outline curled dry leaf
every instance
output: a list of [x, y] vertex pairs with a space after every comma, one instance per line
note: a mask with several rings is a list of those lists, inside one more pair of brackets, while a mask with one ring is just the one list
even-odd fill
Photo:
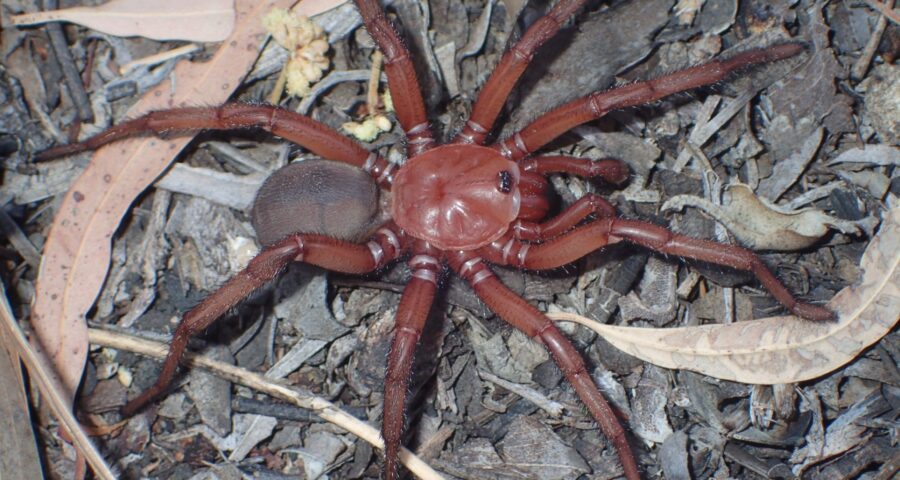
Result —
[[122, 37], [139, 36], [157, 40], [181, 40], [203, 42], [218, 42], [227, 39], [235, 27], [235, 15], [234, 0], [113, 0], [96, 7], [79, 7], [18, 15], [11, 18], [11, 24], [21, 26], [60, 21], [75, 23], [100, 32]]
[[[122, 141], [95, 151], [90, 164], [65, 195], [45, 245], [36, 288], [36, 298], [31, 321], [38, 342], [55, 367], [70, 401], [81, 377], [88, 348], [87, 328], [84, 316], [94, 302], [108, 272], [112, 236], [134, 199], [169, 166], [175, 156], [193, 136], [180, 136], [166, 139], [147, 137]], [[263, 2], [240, 0], [236, 3], [237, 23], [232, 35], [207, 63], [181, 62], [174, 71], [177, 87], [165, 82], [150, 91], [130, 109], [128, 115], [132, 117], [151, 110], [198, 104], [215, 105], [226, 101], [256, 59], [264, 33], [259, 17], [272, 8], [289, 6], [292, 0], [271, 0]]]
[[605, 325], [577, 315], [564, 313], [549, 313], [552, 319], [577, 322], [590, 328], [616, 347], [645, 361], [667, 368], [691, 370], [722, 379], [753, 384], [778, 384], [805, 381], [824, 375], [850, 362], [862, 351], [879, 340], [893, 328], [900, 317], [900, 207], [886, 213], [880, 232], [871, 241], [859, 265], [864, 275], [857, 284], [845, 288], [834, 297], [828, 306], [838, 314], [838, 321], [819, 323], [801, 320], [792, 316], [774, 317], [725, 325], [708, 325], [667, 329], [640, 328]]
[[720, 222], [745, 246], [758, 250], [793, 251], [808, 247], [820, 239], [832, 228], [839, 230], [844, 233], [859, 233], [859, 227], [853, 222], [836, 218], [814, 208], [791, 211], [783, 211], [756, 196], [748, 186], [740, 183], [728, 186], [725, 197], [730, 199], [727, 205], [717, 205], [703, 198], [690, 195], [680, 195], [673, 197], [662, 206], [662, 210], [680, 210], [687, 206], [699, 208]]

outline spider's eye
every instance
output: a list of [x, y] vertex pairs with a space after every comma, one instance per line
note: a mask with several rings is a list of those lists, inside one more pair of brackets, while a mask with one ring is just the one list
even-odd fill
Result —
[[505, 170], [499, 172], [498, 177], [498, 181], [497, 188], [499, 192], [506, 193], [510, 193], [512, 186], [512, 176], [510, 172]]

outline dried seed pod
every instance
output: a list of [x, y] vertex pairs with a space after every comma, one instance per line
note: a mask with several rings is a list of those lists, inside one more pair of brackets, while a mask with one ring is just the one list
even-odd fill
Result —
[[347, 241], [359, 241], [368, 236], [378, 219], [379, 201], [379, 189], [370, 176], [362, 170], [345, 164], [324, 160], [309, 160], [290, 164], [278, 170], [268, 177], [257, 194], [252, 211], [252, 222], [259, 241], [264, 247], [271, 245], [291, 234], [300, 232], [326, 235]]

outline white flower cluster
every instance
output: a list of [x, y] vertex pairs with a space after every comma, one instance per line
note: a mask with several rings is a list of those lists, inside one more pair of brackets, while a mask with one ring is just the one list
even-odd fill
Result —
[[263, 18], [263, 25], [277, 43], [287, 49], [291, 54], [290, 58], [285, 66], [286, 90], [289, 95], [303, 97], [309, 93], [310, 86], [321, 79], [325, 70], [329, 68], [330, 64], [329, 60], [325, 55], [330, 48], [324, 30], [318, 25], [305, 16], [298, 16], [287, 10], [281, 9], [274, 9]]

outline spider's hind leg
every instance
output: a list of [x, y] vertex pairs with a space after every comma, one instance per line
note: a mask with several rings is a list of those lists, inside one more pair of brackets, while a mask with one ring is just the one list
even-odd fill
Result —
[[368, 273], [392, 261], [403, 252], [394, 239], [398, 236], [395, 232], [384, 229], [377, 232], [366, 245], [338, 240], [326, 236], [309, 234], [293, 234], [268, 247], [258, 255], [242, 270], [185, 315], [176, 330], [161, 372], [154, 385], [129, 402], [121, 411], [126, 416], [131, 416], [167, 389], [174, 377], [190, 338], [208, 327], [227, 311], [232, 308], [254, 291], [273, 279], [291, 262], [300, 261], [334, 271], [345, 273]]

